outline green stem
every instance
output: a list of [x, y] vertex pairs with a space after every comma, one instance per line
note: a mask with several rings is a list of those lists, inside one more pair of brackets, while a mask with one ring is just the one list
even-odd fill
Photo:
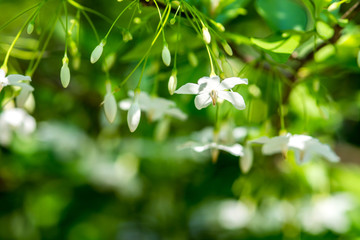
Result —
[[64, 56], [67, 56], [68, 40], [68, 13], [67, 8], [66, 1], [63, 1], [63, 4], [65, 16], [65, 51]]
[[20, 38], [21, 34], [25, 28], [32, 19], [36, 12], [32, 14], [23, 25], [17, 34], [15, 38], [11, 44], [6, 54], [3, 65], [2, 64], [1, 68], [7, 71], [7, 65], [10, 55], [11, 52], [19, 38]]
[[219, 102], [216, 106], [215, 121], [214, 133], [217, 134], [219, 132], [220, 128], [220, 106]]
[[[159, 25], [161, 25], [160, 29], [159, 30], [153, 40], [149, 48], [142, 58], [135, 67], [130, 73], [120, 84], [120, 88], [119, 88], [115, 91], [119, 91], [121, 87], [125, 84], [132, 75], [141, 64], [144, 60], [147, 57], [156, 41], [160, 34], [160, 33], [163, 29], [167, 21], [171, 11], [171, 8], [166, 7], [164, 12], [165, 18], [165, 19], [162, 24], [159, 21]], [[165, 13], [166, 11], [166, 15]]]
[[23, 11], [8, 21], [0, 27], [0, 31], [10, 24], [12, 22], [17, 19], [17, 18], [37, 7], [41, 4], [43, 3], [41, 2], [38, 3], [31, 7]]
[[110, 28], [104, 38], [105, 39], [107, 39], [108, 36], [112, 30], [118, 20], [125, 11], [134, 4], [135, 4], [136, 1], [131, 2], [128, 6], [127, 6], [123, 9], [112, 24]]
[[88, 15], [85, 11], [80, 9], [81, 12], [84, 16], [88, 22], [93, 31], [98, 42], [100, 42], [100, 39], [95, 27], [93, 23]]

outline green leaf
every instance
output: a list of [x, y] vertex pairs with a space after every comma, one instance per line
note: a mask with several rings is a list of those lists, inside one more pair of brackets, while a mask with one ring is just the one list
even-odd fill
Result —
[[307, 20], [308, 20], [306, 11], [303, 6], [292, 0], [256, 0], [256, 8], [259, 14], [264, 18], [268, 25], [276, 31], [293, 30], [305, 31], [307, 24]]
[[276, 35], [263, 39], [261, 39], [251, 38], [251, 42], [257, 46], [261, 48], [267, 53], [276, 61], [281, 63], [285, 63], [293, 52], [297, 48], [299, 44], [301, 39], [300, 35], [291, 35], [290, 37], [284, 38], [280, 36]]
[[334, 29], [326, 23], [322, 21], [317, 21], [316, 24], [316, 30], [320, 37], [326, 39], [330, 39], [334, 34]]

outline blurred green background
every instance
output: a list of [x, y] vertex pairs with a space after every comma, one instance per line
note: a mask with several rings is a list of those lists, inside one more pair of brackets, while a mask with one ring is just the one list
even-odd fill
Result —
[[[86, 240], [115, 239], [123, 240], [144, 239], [201, 239], [205, 240], [218, 239], [360, 239], [360, 69], [356, 61], [360, 40], [360, 14], [356, 14], [346, 23], [339, 18], [358, 1], [348, 1], [331, 13], [326, 9], [332, 1], [320, 0], [299, 1], [293, 0], [225, 0], [215, 1], [187, 1], [205, 15], [224, 25], [226, 30], [220, 34], [233, 47], [234, 55], [225, 57], [231, 66], [234, 75], [249, 78], [249, 86], [238, 88], [248, 107], [242, 111], [232, 110], [230, 104], [224, 104], [221, 113], [224, 128], [242, 127], [238, 143], [264, 135], [279, 135], [281, 116], [279, 106], [281, 102], [286, 130], [292, 133], [306, 133], [330, 144], [341, 159], [341, 163], [331, 164], [320, 158], [298, 167], [290, 153], [287, 159], [280, 155], [262, 157], [260, 147], [255, 147], [254, 165], [246, 175], [240, 171], [239, 158], [221, 151], [216, 164], [211, 163], [210, 152], [199, 153], [178, 147], [189, 141], [196, 141], [204, 127], [214, 125], [215, 107], [198, 111], [193, 104], [193, 95], [168, 95], [167, 84], [172, 68], [165, 67], [161, 60], [161, 41], [155, 45], [148, 60], [141, 86], [142, 91], [150, 93], [157, 83], [157, 95], [173, 100], [181, 110], [189, 115], [186, 121], [163, 119], [155, 123], [148, 120], [144, 113], [137, 131], [131, 134], [128, 130], [125, 111], [118, 111], [115, 123], [110, 124], [106, 121], [101, 104], [105, 91], [106, 74], [102, 70], [102, 61], [92, 65], [89, 60], [91, 52], [99, 43], [85, 16], [80, 13], [79, 42], [73, 34], [74, 45], [70, 47], [71, 82], [67, 89], [62, 88], [59, 77], [64, 51], [64, 31], [59, 21], [32, 79], [35, 103], [27, 109], [37, 122], [37, 130], [29, 136], [14, 133], [13, 138], [8, 144], [0, 145], [0, 239], [53, 239]], [[116, 56], [109, 75], [113, 86], [117, 86], [130, 72], [149, 47], [159, 20], [154, 4], [141, 1], [138, 5], [125, 12], [109, 37], [102, 58]], [[165, 31], [171, 54], [178, 47], [178, 87], [210, 74], [206, 49], [186, 18], [182, 17], [180, 30], [177, 24], [168, 24]], [[61, 1], [48, 0], [41, 9], [32, 34], [23, 33], [9, 59], [9, 73], [26, 74], [29, 62], [45, 43]], [[88, 12], [100, 38], [105, 35], [111, 24], [107, 18], [114, 19], [129, 2], [103, 1], [77, 1], [83, 5], [100, 12], [104, 17]], [[1, 29], [0, 36], [0, 56], [3, 60], [10, 44], [32, 11], [29, 11]], [[0, 0], [0, 26], [6, 23], [12, 18], [38, 1]], [[142, 69], [136, 71], [125, 87], [114, 95], [118, 101], [127, 97], [127, 90], [134, 90]], [[133, 37], [132, 41], [124, 42], [121, 28], [128, 28], [130, 19], [136, 19], [129, 29]], [[0, 93], [2, 105], [11, 97], [12, 91], [4, 90]], [[69, 3], [69, 19], [75, 18], [79, 12]], [[341, 36], [335, 40], [333, 30], [341, 26]], [[312, 55], [314, 42], [321, 47]], [[182, 38], [178, 44], [176, 34], [179, 30]], [[293, 84], [289, 84], [295, 77], [300, 80]], [[65, 21], [64, 13], [60, 11], [61, 18]], [[274, 42], [276, 47], [267, 47]]]

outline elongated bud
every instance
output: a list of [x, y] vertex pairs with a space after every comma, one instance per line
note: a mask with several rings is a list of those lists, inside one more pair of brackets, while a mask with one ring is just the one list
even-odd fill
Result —
[[234, 55], [233, 54], [232, 48], [230, 46], [225, 40], [224, 42], [223, 40], [222, 45], [226, 53], [230, 56]]
[[359, 69], [360, 67], [360, 49], [358, 52], [357, 58], [357, 62]]
[[33, 32], [34, 28], [34, 21], [33, 20], [31, 21], [30, 22], [27, 27], [27, 32], [29, 35]]
[[135, 90], [135, 94], [133, 103], [131, 105], [129, 110], [128, 111], [127, 118], [128, 126], [131, 132], [134, 132], [137, 128], [139, 124], [141, 115], [141, 112], [140, 107], [138, 103], [138, 94]]
[[330, 4], [327, 10], [329, 11], [333, 11], [339, 8], [341, 4], [340, 2], [335, 2], [331, 4]]
[[167, 44], [164, 44], [164, 46], [162, 50], [162, 59], [165, 65], [168, 66], [170, 65], [171, 61], [171, 55], [168, 47]]
[[171, 76], [170, 76], [168, 84], [168, 88], [170, 95], [173, 95], [175, 90], [176, 90], [177, 84], [177, 71], [175, 70], [174, 69]]
[[104, 109], [105, 115], [107, 119], [110, 123], [113, 123], [115, 119], [117, 111], [117, 105], [116, 100], [113, 94], [112, 95], [111, 91], [110, 91], [106, 93], [104, 100]]
[[244, 149], [244, 156], [240, 157], [240, 167], [243, 173], [247, 173], [251, 169], [253, 162], [253, 152], [251, 146], [248, 144], [247, 144]]
[[105, 42], [103, 41], [101, 41], [99, 45], [95, 47], [95, 48], [92, 53], [90, 58], [90, 62], [93, 64], [98, 61], [102, 54], [104, 45], [105, 45]]
[[211, 36], [207, 27], [203, 27], [202, 30], [203, 35], [203, 39], [208, 45], [211, 41]]
[[68, 61], [69, 61], [67, 57], [65, 56], [63, 59], [63, 64], [61, 69], [60, 76], [61, 82], [64, 88], [67, 88], [68, 84], [69, 86], [70, 80], [70, 70], [68, 66]]

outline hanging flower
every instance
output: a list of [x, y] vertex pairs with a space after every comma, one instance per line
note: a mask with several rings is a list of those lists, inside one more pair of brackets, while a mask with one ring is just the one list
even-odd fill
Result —
[[130, 106], [127, 117], [128, 126], [131, 132], [134, 132], [137, 128], [139, 124], [141, 116], [141, 112], [140, 107], [138, 101], [138, 93], [135, 93], [132, 104]]
[[208, 106], [212, 103], [215, 107], [218, 98], [223, 99], [228, 101], [236, 108], [240, 110], [245, 109], [245, 103], [243, 97], [238, 93], [231, 90], [234, 86], [241, 84], [248, 84], [248, 80], [235, 77], [227, 78], [220, 82], [220, 79], [217, 75], [212, 77], [203, 77], [198, 80], [198, 84], [188, 83], [179, 88], [175, 93], [180, 94], [196, 94], [195, 101], [195, 107], [199, 110]]
[[0, 92], [4, 87], [9, 86], [13, 86], [22, 88], [21, 89], [19, 94], [17, 97], [16, 101], [18, 106], [21, 107], [24, 105], [30, 94], [34, 89], [29, 83], [32, 79], [28, 76], [26, 76], [18, 74], [14, 74], [6, 76], [6, 74], [4, 70], [0, 69]]
[[[147, 116], [150, 121], [156, 121], [166, 116], [170, 116], [184, 121], [188, 116], [179, 109], [175, 107], [177, 105], [172, 101], [170, 101], [164, 98], [156, 97], [152, 97], [148, 95], [148, 94], [144, 92], [140, 92], [138, 96], [138, 102], [139, 108], [143, 111], [147, 113]], [[119, 104], [120, 109], [125, 110], [129, 110], [133, 101], [134, 97], [134, 92], [129, 90], [129, 96], [133, 99], [128, 99], [122, 100]]]
[[322, 144], [319, 140], [307, 135], [291, 135], [289, 132], [287, 135], [274, 137], [273, 138], [263, 137], [248, 142], [249, 145], [255, 143], [259, 144], [263, 144], [262, 149], [262, 153], [265, 155], [272, 155], [278, 153], [286, 154], [288, 150], [292, 150], [295, 154], [296, 163], [301, 164], [305, 163], [318, 156], [322, 157], [331, 162], [338, 162], [340, 159], [331, 149], [327, 144]]

